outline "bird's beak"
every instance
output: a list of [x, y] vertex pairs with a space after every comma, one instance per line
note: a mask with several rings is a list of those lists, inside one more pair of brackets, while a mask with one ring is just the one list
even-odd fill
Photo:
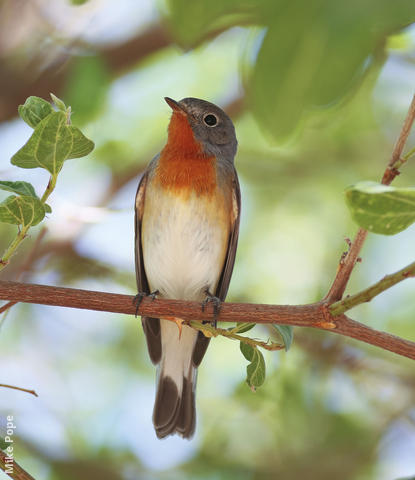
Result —
[[164, 97], [168, 105], [172, 108], [173, 112], [187, 115], [187, 113], [185, 109], [176, 101], [169, 97]]

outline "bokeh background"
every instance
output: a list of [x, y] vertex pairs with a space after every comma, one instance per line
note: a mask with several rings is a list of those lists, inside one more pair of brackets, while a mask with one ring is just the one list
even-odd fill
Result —
[[[228, 299], [234, 301], [301, 304], [319, 300], [328, 289], [347, 238], [357, 232], [344, 203], [343, 189], [352, 182], [380, 179], [415, 88], [415, 5], [413, 0], [342, 1], [338, 0], [193, 0], [91, 0], [87, 1], [5, 0], [0, 2], [0, 177], [5, 180], [27, 180], [41, 193], [48, 181], [47, 172], [14, 168], [8, 161], [30, 136], [32, 130], [17, 117], [17, 108], [30, 94], [48, 98], [51, 91], [73, 107], [73, 120], [97, 145], [89, 157], [66, 162], [50, 201], [54, 213], [32, 232], [0, 278], [132, 294], [135, 290], [133, 255], [133, 201], [139, 177], [149, 160], [164, 145], [170, 112], [162, 97], [197, 96], [221, 105], [235, 120], [239, 144], [236, 164], [242, 185], [243, 209], [239, 249]], [[191, 442], [175, 438], [157, 441], [151, 423], [155, 371], [148, 358], [139, 320], [128, 316], [19, 304], [0, 320], [0, 382], [35, 389], [39, 397], [0, 388], [0, 432], [4, 432], [6, 415], [13, 415], [16, 426], [14, 457], [37, 479], [59, 480], [178, 479], [301, 479], [388, 480], [415, 476], [415, 371], [413, 362], [337, 335], [297, 328], [291, 351], [266, 354], [267, 379], [254, 395], [244, 381], [246, 364], [235, 341], [214, 339], [199, 371], [197, 399], [198, 427]], [[414, 260], [415, 230], [414, 226], [394, 237], [370, 235], [347, 291], [353, 293]], [[414, 280], [408, 280], [367, 304], [352, 310], [351, 316], [376, 328], [415, 340]], [[413, 161], [396, 180], [396, 185], [415, 185], [415, 166]], [[3, 250], [15, 234], [15, 226], [0, 224], [0, 246]], [[262, 326], [250, 332], [266, 339], [270, 333]], [[415, 134], [408, 145], [415, 146]]]

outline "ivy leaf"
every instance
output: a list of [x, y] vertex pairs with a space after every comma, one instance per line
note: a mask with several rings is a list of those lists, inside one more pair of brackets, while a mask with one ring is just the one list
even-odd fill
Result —
[[241, 323], [239, 324], [238, 324], [234, 327], [229, 328], [227, 329], [231, 331], [234, 333], [244, 333], [252, 329], [256, 324], [254, 323]]
[[22, 168], [35, 168], [39, 167], [47, 170], [52, 174], [58, 173], [62, 167], [65, 160], [72, 158], [78, 158], [86, 155], [92, 151], [94, 147], [94, 143], [83, 135], [81, 131], [76, 127], [67, 124], [67, 118], [65, 113], [60, 111], [52, 113], [38, 123], [32, 135], [28, 141], [11, 159], [11, 163]]
[[246, 381], [252, 390], [254, 391], [264, 383], [266, 371], [264, 358], [262, 354], [258, 349], [251, 346], [245, 343], [240, 342], [240, 349], [245, 358], [250, 362], [247, 367], [247, 376]]
[[19, 196], [11, 195], [2, 202], [0, 204], [0, 222], [25, 226], [31, 225], [33, 226], [38, 224], [45, 217], [45, 208], [41, 201], [37, 197], [29, 196]]
[[387, 186], [374, 182], [360, 182], [349, 187], [345, 190], [346, 202], [351, 212], [352, 218], [357, 224], [365, 229], [375, 233], [387, 235], [393, 235], [402, 231], [415, 222], [415, 187], [400, 188]]
[[68, 110], [64, 102], [52, 93], [50, 93], [50, 95], [52, 99], [53, 102], [58, 109], [60, 111], [66, 113]]
[[33, 96], [28, 97], [23, 105], [19, 105], [18, 112], [20, 116], [27, 124], [33, 128], [35, 128], [39, 122], [40, 122], [54, 111], [50, 103], [43, 99], [39, 97]]
[[251, 362], [253, 358], [254, 354], [254, 348], [250, 345], [243, 342], [240, 342], [240, 349], [242, 353], [246, 359], [247, 360]]
[[293, 339], [293, 330], [292, 326], [288, 325], [272, 324], [272, 325], [277, 331], [283, 342], [285, 346], [285, 351], [288, 351], [291, 346]]
[[29, 196], [36, 198], [38, 198], [35, 192], [34, 188], [30, 183], [22, 181], [18, 181], [14, 182], [10, 181], [0, 181], [0, 189], [6, 191], [18, 194], [18, 195]]

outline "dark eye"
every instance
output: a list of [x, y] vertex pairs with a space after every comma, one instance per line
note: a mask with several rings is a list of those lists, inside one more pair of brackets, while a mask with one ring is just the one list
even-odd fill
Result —
[[203, 119], [204, 123], [209, 126], [212, 127], [216, 125], [218, 121], [217, 117], [213, 114], [207, 114]]

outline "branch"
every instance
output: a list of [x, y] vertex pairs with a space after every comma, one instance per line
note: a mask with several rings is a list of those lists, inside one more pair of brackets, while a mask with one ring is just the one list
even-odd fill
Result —
[[348, 251], [340, 261], [335, 278], [330, 289], [325, 298], [327, 302], [337, 301], [341, 299], [344, 293], [354, 267], [356, 263], [368, 233], [365, 229], [359, 228], [355, 238]]
[[412, 149], [408, 155], [402, 158], [402, 153], [412, 127], [415, 117], [415, 95], [414, 95], [401, 131], [392, 153], [391, 158], [385, 171], [381, 183], [388, 186], [399, 173], [398, 169], [409, 159], [413, 152]]
[[12, 461], [9, 460], [10, 457], [4, 452], [0, 448], [0, 468], [11, 478], [15, 480], [36, 480], [32, 476], [21, 467], [14, 459], [14, 457]]
[[[356, 236], [348, 251], [340, 261], [336, 275], [331, 287], [325, 298], [326, 302], [336, 302], [342, 298], [354, 267], [359, 257], [359, 254], [367, 236], [367, 231], [360, 227]], [[414, 95], [397, 141], [395, 145], [389, 162], [383, 175], [381, 183], [388, 186], [399, 173], [398, 168], [412, 156], [412, 150], [402, 159], [402, 152], [408, 138], [411, 129], [415, 119], [415, 95]]]
[[356, 294], [348, 297], [341, 301], [332, 304], [328, 307], [331, 314], [335, 316], [339, 315], [364, 302], [368, 302], [381, 293], [407, 278], [415, 276], [415, 262], [394, 273], [386, 276], [375, 284]]
[[11, 385], [5, 384], [0, 384], [0, 388], [1, 387], [18, 390], [21, 391], [32, 394], [33, 395], [38, 398], [38, 394], [33, 390], [28, 389]]
[[[304, 305], [273, 305], [238, 303], [223, 303], [217, 320], [224, 322], [244, 323], [249, 322], [263, 324], [273, 323], [315, 328], [329, 331], [350, 337], [415, 360], [415, 343], [387, 333], [375, 330], [351, 319], [344, 315], [334, 317], [330, 315], [327, 305], [322, 302]], [[111, 312], [135, 315], [135, 308], [133, 301], [133, 296], [67, 288], [12, 282], [0, 281], [0, 299], [4, 300]], [[186, 320], [213, 321], [213, 307], [208, 305], [203, 313], [200, 303], [178, 300], [157, 299], [153, 301], [149, 298], [144, 298], [139, 309], [139, 314], [155, 318], [176, 317]]]

